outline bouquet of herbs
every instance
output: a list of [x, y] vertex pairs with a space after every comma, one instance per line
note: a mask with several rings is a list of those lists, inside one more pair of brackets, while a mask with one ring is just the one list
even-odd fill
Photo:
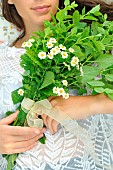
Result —
[[[93, 8], [89, 12], [85, 13], [85, 7], [82, 11], [81, 15], [77, 9], [76, 11], [77, 4], [74, 2], [70, 4], [69, 0], [65, 0], [65, 9], [58, 9], [56, 16], [52, 16], [52, 22], [46, 21], [44, 23], [45, 28], [44, 31], [39, 31], [35, 32], [35, 36], [33, 36], [27, 41], [22, 44], [25, 49], [25, 53], [21, 57], [21, 61], [20, 65], [24, 70], [22, 83], [22, 87], [12, 92], [12, 99], [15, 104], [20, 104], [17, 109], [20, 111], [17, 119], [13, 122], [12, 126], [23, 126], [27, 120], [28, 110], [22, 106], [23, 100], [27, 100], [33, 102], [42, 101], [50, 96], [61, 96], [65, 99], [69, 99], [69, 88], [78, 90], [79, 96], [87, 92], [87, 90], [91, 90], [93, 94], [99, 93], [103, 93], [107, 95], [113, 100], [113, 56], [111, 53], [113, 46], [113, 22], [107, 20], [107, 15], [100, 12], [100, 7], [99, 5]], [[13, 154], [11, 155], [3, 155], [7, 158], [8, 162], [7, 170], [11, 170], [18, 154]], [[41, 143], [45, 143], [45, 136], [39, 140]], [[69, 16], [69, 11], [73, 9], [74, 10], [73, 14]], [[13, 112], [7, 112], [7, 115], [11, 114]], [[89, 19], [90, 23], [88, 21]]]

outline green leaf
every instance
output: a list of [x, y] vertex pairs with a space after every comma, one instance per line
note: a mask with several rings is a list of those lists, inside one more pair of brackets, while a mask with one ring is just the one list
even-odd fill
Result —
[[98, 81], [94, 80], [86, 83], [88, 83], [88, 84], [94, 87], [97, 86], [104, 86], [105, 85], [102, 81]]
[[70, 0], [64, 0], [64, 5], [67, 6], [70, 4]]
[[112, 89], [107, 88], [103, 91], [108, 94], [109, 92], [109, 94], [113, 93], [113, 89]]
[[21, 102], [23, 98], [23, 95], [22, 97], [19, 93], [18, 95], [18, 90], [23, 88], [20, 88], [12, 92], [11, 96], [12, 96], [13, 103], [16, 104]]
[[94, 91], [98, 93], [103, 93], [104, 92], [104, 88], [100, 87], [96, 87], [95, 86]]
[[45, 75], [44, 79], [40, 88], [40, 90], [50, 85], [54, 82], [54, 77], [55, 77], [53, 72], [49, 71], [47, 71]]
[[7, 160], [7, 166], [6, 170], [12, 170], [16, 162], [16, 157], [17, 159], [18, 154], [13, 154], [4, 156]]
[[6, 116], [8, 116], [12, 114], [13, 112], [12, 111], [8, 111], [7, 113], [6, 111]]
[[18, 115], [18, 119], [21, 125], [24, 125], [24, 123], [26, 119], [27, 114], [21, 109], [20, 110], [20, 111]]
[[83, 66], [83, 76], [81, 78], [83, 83], [85, 83], [86, 81], [86, 83], [90, 81], [96, 77], [99, 73], [99, 71], [97, 67], [89, 66]]
[[73, 14], [72, 18], [73, 20], [73, 24], [76, 26], [78, 26], [80, 19], [79, 11], [77, 9]]
[[113, 82], [113, 74], [109, 74], [105, 75], [105, 78], [109, 81]]
[[113, 93], [109, 94], [107, 94], [110, 99], [113, 100]]
[[85, 94], [86, 92], [87, 94], [87, 90], [83, 88], [82, 88], [78, 90], [78, 94], [81, 95]]
[[96, 61], [98, 65], [98, 67], [102, 70], [103, 70], [113, 65], [113, 55], [109, 54], [101, 54]]
[[93, 14], [98, 11], [100, 10], [100, 5], [98, 5], [94, 7], [87, 13], [92, 13]]
[[46, 136], [44, 135], [43, 137], [38, 140], [41, 144], [45, 144], [46, 140]]
[[59, 10], [61, 11], [57, 12], [56, 17], [56, 19], [60, 22], [64, 20], [66, 18], [67, 14], [67, 10]]
[[83, 19], [95, 21], [99, 20], [98, 19], [92, 16], [86, 16], [84, 17], [83, 18]]
[[29, 76], [30, 74], [30, 70], [25, 70], [23, 74], [23, 76]]
[[105, 48], [104, 44], [100, 41], [92, 40], [97, 50], [100, 51], [105, 50]]

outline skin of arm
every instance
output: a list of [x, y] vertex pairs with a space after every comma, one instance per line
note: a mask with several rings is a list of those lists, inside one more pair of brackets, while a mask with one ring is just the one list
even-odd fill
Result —
[[[56, 108], [57, 108], [62, 111], [66, 114], [67, 114], [73, 119], [77, 120], [84, 119], [90, 116], [100, 114], [113, 114], [113, 102], [110, 98], [103, 94], [99, 94], [92, 96], [93, 95], [85, 96], [71, 96], [67, 99], [63, 99], [62, 97], [51, 97], [48, 99], [53, 107]], [[45, 124], [50, 130], [53, 135], [57, 130], [57, 128], [58, 122], [51, 120], [48, 116], [44, 115], [43, 117], [42, 115]]]

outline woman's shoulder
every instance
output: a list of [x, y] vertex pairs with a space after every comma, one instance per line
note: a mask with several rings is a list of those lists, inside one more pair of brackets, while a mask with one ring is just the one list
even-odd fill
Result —
[[0, 45], [4, 43], [8, 42], [8, 46], [9, 45], [15, 41], [19, 36], [21, 34], [21, 30], [20, 30], [14, 25], [6, 20], [5, 19], [1, 14], [0, 17]]

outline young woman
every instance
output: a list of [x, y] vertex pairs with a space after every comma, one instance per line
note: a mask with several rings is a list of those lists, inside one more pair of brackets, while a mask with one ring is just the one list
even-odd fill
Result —
[[[18, 111], [6, 118], [4, 118], [6, 110], [15, 110], [14, 106], [11, 99], [11, 91], [22, 85], [21, 84], [22, 79], [20, 75], [23, 71], [19, 64], [20, 55], [25, 51], [21, 47], [22, 43], [30, 37], [34, 31], [40, 30], [44, 29], [43, 25], [43, 21], [47, 20], [51, 21], [50, 13], [56, 14], [57, 10], [56, 6], [62, 7], [63, 0], [20, 0], [2, 0], [3, 14], [6, 19], [14, 24], [18, 27], [24, 31], [22, 33], [19, 37], [16, 42], [9, 46], [3, 46], [0, 50], [0, 93], [1, 97], [0, 108], [0, 115], [2, 119], [0, 121], [0, 153], [2, 154], [21, 153], [17, 159], [17, 163], [14, 169], [17, 170], [59, 170], [72, 170], [70, 169], [77, 170], [94, 170], [98, 169], [101, 170], [103, 169], [108, 170], [112, 169], [113, 161], [113, 120], [113, 103], [108, 97], [101, 94], [94, 96], [77, 96], [76, 92], [74, 91], [68, 100], [65, 100], [60, 97], [50, 97], [49, 100], [53, 107], [58, 107], [62, 111], [71, 116], [80, 127], [77, 132], [78, 135], [69, 132], [59, 125], [57, 130], [57, 122], [45, 115], [43, 115], [44, 123], [48, 128], [45, 133], [45, 129], [32, 128], [28, 127], [11, 127], [9, 124], [18, 116]], [[36, 142], [41, 136], [42, 138], [44, 131], [46, 136], [46, 143], [44, 146]], [[6, 161], [1, 156], [0, 160], [1, 164], [1, 169], [5, 169], [6, 165]], [[85, 131], [86, 136], [82, 135], [82, 131]]]

